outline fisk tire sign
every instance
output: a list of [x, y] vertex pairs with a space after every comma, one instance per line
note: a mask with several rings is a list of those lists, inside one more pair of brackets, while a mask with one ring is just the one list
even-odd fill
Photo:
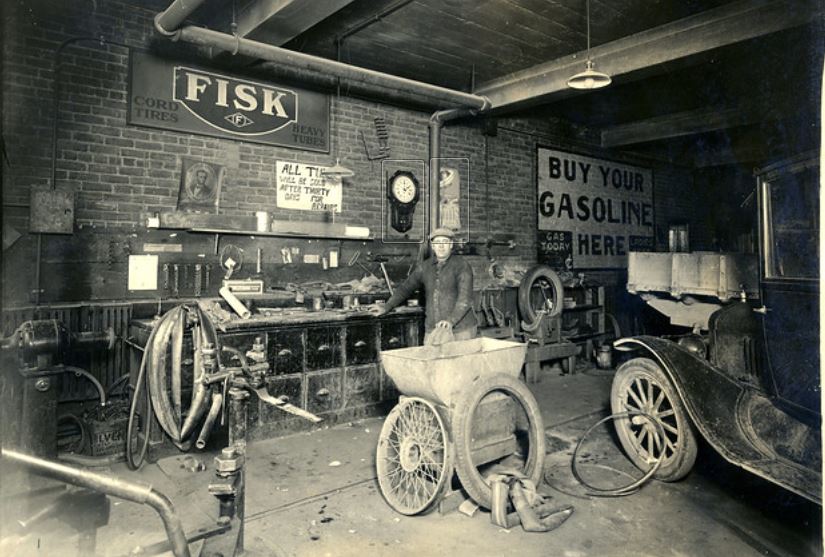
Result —
[[329, 128], [329, 100], [326, 95], [292, 87], [284, 87], [274, 83], [227, 75], [188, 65], [177, 64], [145, 53], [133, 52], [131, 58], [131, 71], [129, 123], [179, 131], [297, 148], [314, 151], [329, 152], [328, 132]]

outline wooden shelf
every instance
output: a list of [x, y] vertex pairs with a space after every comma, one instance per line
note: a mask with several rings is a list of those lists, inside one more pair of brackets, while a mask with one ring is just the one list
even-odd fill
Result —
[[601, 336], [605, 336], [608, 332], [593, 332], [591, 333], [581, 334], [567, 337], [562, 334], [562, 338], [569, 341], [574, 342], [596, 338]]
[[269, 221], [269, 229], [265, 231], [257, 230], [255, 217], [177, 212], [164, 212], [146, 216], [147, 228], [180, 230], [195, 233], [224, 234], [269, 237], [286, 237], [293, 238], [371, 241], [375, 240], [367, 227], [351, 226], [344, 223], [305, 221], [273, 220]]
[[231, 230], [211, 228], [188, 228], [187, 232], [201, 233], [239, 235], [243, 235], [265, 237], [282, 237], [312, 239], [331, 239], [361, 241], [373, 241], [376, 239], [372, 236], [355, 236], [349, 235], [301, 232], [291, 231], [268, 231], [246, 230]]

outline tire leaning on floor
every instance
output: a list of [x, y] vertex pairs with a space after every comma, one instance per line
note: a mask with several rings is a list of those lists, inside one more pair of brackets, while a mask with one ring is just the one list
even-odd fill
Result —
[[[634, 358], [621, 365], [615, 375], [611, 389], [611, 403], [612, 413], [617, 414], [640, 410], [656, 418], [663, 427], [666, 438], [664, 445], [664, 460], [654, 477], [659, 480], [671, 482], [684, 478], [694, 465], [698, 452], [695, 430], [678, 394], [667, 375], [656, 362], [648, 358]], [[643, 471], [649, 470], [663, 445], [653, 433], [653, 428], [643, 417], [631, 418], [627, 417], [615, 419], [616, 432], [625, 451], [636, 467]]]
[[453, 418], [452, 429], [454, 442], [456, 471], [463, 487], [471, 498], [481, 507], [491, 509], [491, 488], [482, 476], [472, 458], [472, 430], [474, 413], [482, 399], [489, 394], [496, 391], [503, 392], [518, 403], [527, 418], [529, 448], [524, 468], [521, 472], [538, 486], [542, 479], [546, 443], [543, 422], [537, 402], [525, 384], [513, 376], [501, 372], [481, 377], [468, 386], [464, 395], [460, 397], [452, 414]]

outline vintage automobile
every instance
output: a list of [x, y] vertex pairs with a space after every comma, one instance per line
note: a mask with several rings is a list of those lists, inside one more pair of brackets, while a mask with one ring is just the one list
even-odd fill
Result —
[[655, 477], [668, 482], [684, 478], [696, 460], [698, 434], [731, 463], [821, 505], [821, 436], [819, 336], [819, 166], [816, 159], [801, 157], [757, 172], [760, 256], [722, 253], [635, 253], [630, 256], [627, 290], [639, 294], [651, 306], [669, 316], [672, 324], [690, 328], [683, 334], [665, 337], [641, 336], [620, 339], [613, 344], [617, 349], [637, 351], [616, 371], [611, 390], [612, 411], [626, 416], [615, 420], [619, 441], [635, 465], [646, 472], [661, 458]]

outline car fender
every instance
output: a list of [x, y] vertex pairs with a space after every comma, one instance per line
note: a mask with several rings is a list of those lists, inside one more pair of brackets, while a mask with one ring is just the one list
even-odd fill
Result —
[[662, 368], [670, 379], [696, 429], [715, 450], [731, 463], [759, 473], [747, 466], [747, 462], [764, 458], [746, 435], [738, 416], [737, 407], [748, 394], [744, 387], [710, 364], [672, 341], [650, 336], [640, 336], [616, 340], [614, 346], [619, 350], [641, 349], [648, 353]]

